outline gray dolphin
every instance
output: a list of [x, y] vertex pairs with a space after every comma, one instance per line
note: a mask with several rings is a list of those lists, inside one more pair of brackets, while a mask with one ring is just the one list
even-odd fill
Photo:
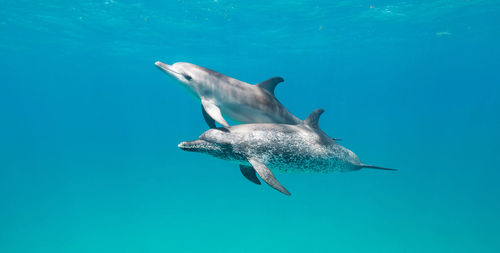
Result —
[[222, 115], [242, 123], [271, 123], [294, 124], [300, 124], [302, 121], [289, 112], [277, 99], [273, 93], [277, 84], [284, 81], [282, 77], [275, 77], [254, 85], [243, 82], [206, 68], [189, 63], [180, 62], [169, 65], [158, 61], [154, 64], [160, 69], [171, 76], [180, 83], [193, 95], [201, 101], [203, 115], [209, 127], [215, 128], [215, 121], [228, 128], [228, 124]]
[[199, 152], [208, 154], [226, 160], [234, 161], [240, 164], [240, 169], [245, 177], [256, 184], [261, 184], [255, 173], [272, 187], [287, 195], [291, 195], [275, 178], [271, 170], [283, 172], [312, 172], [325, 173], [337, 171], [345, 172], [358, 170], [365, 168], [388, 170], [395, 170], [365, 164], [351, 151], [338, 144], [319, 128], [318, 121], [324, 109], [317, 109], [309, 115], [307, 119], [299, 125], [279, 124], [246, 124], [229, 127], [229, 131], [219, 131], [215, 129], [211, 129], [202, 134], [196, 141], [181, 142], [178, 146], [185, 151]]

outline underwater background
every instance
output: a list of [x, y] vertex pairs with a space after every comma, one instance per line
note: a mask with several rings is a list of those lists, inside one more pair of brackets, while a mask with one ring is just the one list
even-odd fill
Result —
[[[500, 5], [499, 1], [463, 0], [407, 1], [335, 1], [331, 0], [303, 1], [158, 1], [107, 0], [93, 1], [50, 1], [0, 0], [0, 252], [408, 252], [500, 252], [500, 170]], [[200, 110], [200, 103], [153, 65], [157, 59], [166, 63], [191, 62], [249, 83], [257, 83], [274, 76], [281, 76], [286, 80], [276, 88], [276, 97], [296, 116], [303, 119], [316, 108], [326, 109], [320, 121], [321, 128], [332, 137], [344, 139], [339, 143], [353, 151], [366, 163], [400, 169], [396, 172], [372, 170], [329, 174], [276, 174], [277, 179], [293, 193], [289, 198], [266, 185], [256, 186], [242, 176], [237, 165], [202, 154], [184, 152], [177, 147], [178, 142], [195, 139], [207, 129]]]

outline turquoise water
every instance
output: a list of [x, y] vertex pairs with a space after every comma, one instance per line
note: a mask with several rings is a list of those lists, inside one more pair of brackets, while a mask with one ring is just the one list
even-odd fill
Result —
[[[500, 22], [498, 1], [460, 0], [413, 1], [153, 1], [20, 1], [0, 0], [0, 252], [385, 252], [500, 252], [499, 154], [500, 148]], [[250, 83], [257, 83], [274, 76], [282, 76], [286, 81], [276, 89], [277, 98], [293, 113], [303, 119], [316, 108], [326, 108], [319, 124], [330, 136], [345, 139], [340, 143], [356, 153], [365, 163], [400, 169], [396, 172], [368, 170], [333, 174], [275, 174], [280, 182], [292, 192], [290, 198], [265, 185], [256, 187], [241, 175], [237, 165], [200, 154], [184, 152], [176, 147], [179, 142], [194, 139], [207, 129], [200, 111], [200, 104], [153, 65], [158, 60], [168, 63], [183, 61], [201, 65]]]

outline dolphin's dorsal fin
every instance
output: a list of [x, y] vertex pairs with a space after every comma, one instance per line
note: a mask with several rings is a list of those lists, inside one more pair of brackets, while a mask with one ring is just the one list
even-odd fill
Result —
[[320, 129], [319, 126], [318, 122], [321, 115], [324, 111], [324, 109], [320, 109], [317, 109], [314, 111], [304, 120], [304, 124], [311, 127], [316, 129]]
[[[214, 120], [225, 127], [229, 127], [228, 123], [227, 123], [223, 117], [219, 108], [219, 107], [212, 102], [208, 100], [204, 99], [201, 99], [201, 101], [204, 111]], [[206, 122], [210, 125], [208, 126], [212, 126], [210, 122]]]
[[284, 79], [280, 77], [274, 77], [267, 80], [257, 84], [256, 85], [261, 88], [267, 91], [273, 95], [274, 95], [274, 92], [275, 88], [279, 83], [284, 81]]
[[249, 162], [253, 167], [259, 176], [269, 185], [275, 189], [287, 195], [291, 195], [286, 188], [285, 188], [278, 182], [269, 168], [267, 167], [262, 163], [251, 158], [252, 159], [248, 159]]

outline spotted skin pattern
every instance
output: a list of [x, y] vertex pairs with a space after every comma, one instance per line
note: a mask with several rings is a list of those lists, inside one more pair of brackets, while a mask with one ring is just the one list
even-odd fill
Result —
[[258, 124], [246, 124], [229, 127], [211, 129], [202, 134], [197, 140], [179, 143], [179, 147], [186, 151], [205, 153], [222, 159], [232, 161], [240, 164], [240, 169], [245, 177], [254, 183], [260, 184], [259, 180], [248, 170], [250, 166], [267, 184], [285, 195], [291, 194], [273, 175], [272, 171], [287, 172], [297, 172], [328, 173], [338, 171], [342, 172], [358, 170], [362, 168], [368, 168], [386, 170], [395, 170], [361, 163], [360, 159], [351, 151], [343, 147], [321, 130], [318, 123], [319, 118], [324, 111], [323, 109], [316, 109], [302, 123], [297, 125], [264, 123]]
[[[180, 147], [185, 150], [206, 153], [219, 158], [251, 166], [248, 162], [248, 158], [252, 158], [261, 162], [274, 171], [285, 172], [303, 172], [326, 173], [337, 171], [351, 171], [360, 169], [361, 163], [358, 157], [351, 151], [341, 146], [320, 130], [312, 128], [303, 124], [299, 125], [273, 124], [247, 124], [229, 127], [226, 132], [219, 129], [211, 129], [202, 134], [197, 141], [180, 143]], [[197, 147], [191, 146], [196, 143]]]

